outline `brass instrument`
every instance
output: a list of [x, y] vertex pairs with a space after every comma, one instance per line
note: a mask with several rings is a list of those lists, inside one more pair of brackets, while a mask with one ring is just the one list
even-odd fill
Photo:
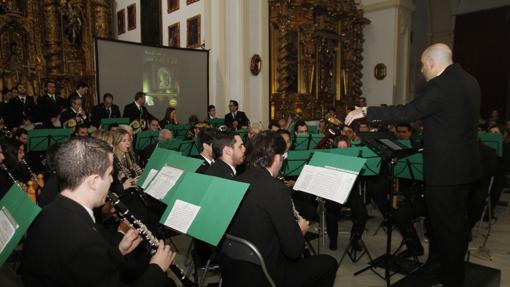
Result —
[[134, 134], [135, 134], [141, 131], [146, 129], [147, 127], [147, 121], [144, 119], [135, 119], [137, 120], [133, 120], [129, 125], [132, 129]]
[[78, 124], [76, 120], [77, 119], [70, 118], [72, 119], [70, 119], [63, 123], [63, 127], [65, 128], [69, 128], [74, 129]]
[[[122, 203], [119, 197], [115, 192], [109, 191], [107, 195], [108, 200], [110, 201], [115, 210], [116, 215], [118, 219], [125, 219], [130, 226], [137, 231], [142, 238], [147, 241], [149, 249], [150, 254], [152, 255], [156, 253], [159, 246], [159, 239], [155, 237], [145, 224], [139, 219], [135, 217], [133, 213]], [[183, 286], [187, 287], [198, 286], [185, 276], [185, 274], [182, 269], [178, 267], [174, 262], [170, 266], [171, 271], [176, 275], [181, 282]]]
[[64, 121], [63, 127], [66, 128], [74, 128], [79, 125], [81, 125], [85, 122], [86, 118], [86, 116], [82, 116], [82, 114], [83, 110], [81, 108], [76, 114], [75, 118], [71, 118], [65, 122]]
[[341, 130], [340, 130], [343, 123], [337, 118], [335, 117], [328, 117], [326, 120], [326, 126], [324, 130], [324, 134], [325, 136], [321, 140], [316, 146], [315, 148], [318, 149], [331, 148], [332, 143], [332, 139], [336, 136], [341, 134]]

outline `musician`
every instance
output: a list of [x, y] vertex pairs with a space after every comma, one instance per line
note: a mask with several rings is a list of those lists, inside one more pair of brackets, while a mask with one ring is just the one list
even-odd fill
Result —
[[46, 94], [38, 98], [37, 103], [37, 107], [39, 115], [39, 120], [43, 123], [43, 127], [50, 128], [54, 127], [54, 124], [57, 119], [62, 111], [67, 105], [67, 101], [59, 96], [56, 95], [56, 82], [51, 80], [46, 83]]
[[[365, 205], [357, 187], [358, 180], [355, 184], [353, 189], [350, 194], [346, 204], [351, 207], [351, 217], [353, 224], [351, 228], [350, 240], [352, 248], [357, 251], [362, 251], [362, 246], [360, 241], [365, 228], [368, 215]], [[342, 205], [336, 202], [326, 200], [326, 224], [328, 232], [327, 232], [329, 239], [329, 248], [332, 250], [337, 250], [338, 230], [338, 221], [340, 218]], [[348, 148], [352, 146], [349, 137], [344, 135], [343, 136], [339, 136], [334, 139], [334, 143], [337, 148]]]
[[[78, 125], [84, 124], [88, 124], [88, 120], [86, 111], [82, 107], [83, 102], [81, 98], [74, 94], [70, 100], [71, 105], [66, 109], [62, 113], [60, 119], [63, 124], [63, 126], [74, 127]], [[70, 122], [75, 121], [74, 124]]]
[[207, 111], [208, 116], [207, 118], [208, 120], [215, 119], [216, 119], [216, 109], [214, 105], [209, 105]]
[[0, 141], [5, 158], [3, 162], [7, 168], [16, 180], [26, 189], [26, 183], [30, 180], [32, 180], [32, 177], [25, 161], [24, 160], [25, 154], [25, 150], [24, 145], [20, 142], [14, 139], [8, 139], [8, 138], [1, 142]]
[[410, 140], [413, 134], [412, 129], [410, 124], [400, 123], [396, 125], [396, 129], [397, 139], [402, 140]]
[[238, 102], [234, 100], [230, 100], [228, 107], [230, 112], [224, 116], [225, 119], [224, 124], [231, 128], [233, 130], [235, 130], [243, 128], [248, 127], [250, 122], [245, 113], [241, 111], [238, 111], [239, 106]]
[[453, 64], [452, 53], [446, 44], [434, 44], [426, 49], [421, 56], [422, 71], [427, 83], [416, 99], [407, 105], [401, 106], [359, 108], [349, 113], [347, 123], [366, 116], [368, 121], [393, 122], [412, 122], [422, 118], [424, 129], [423, 157], [424, 161], [424, 178], [426, 185], [425, 196], [428, 214], [432, 225], [433, 235], [431, 239], [430, 262], [438, 261], [441, 266], [438, 281], [447, 286], [463, 286], [465, 277], [464, 258], [468, 245], [468, 230], [467, 203], [472, 183], [481, 177], [481, 162], [477, 139], [477, 130], [480, 102], [480, 88], [476, 79], [465, 71], [457, 64]]
[[[103, 205], [112, 179], [111, 175], [113, 156], [111, 147], [104, 142], [91, 138], [85, 139], [73, 139], [61, 146], [57, 154], [57, 172], [63, 191], [51, 204], [45, 207], [30, 229], [24, 245], [24, 253], [22, 265], [22, 278], [25, 286], [121, 286], [119, 275], [121, 263], [125, 261], [125, 256], [131, 253], [142, 240], [136, 231], [132, 229], [126, 232], [117, 247], [112, 248], [100, 232], [101, 226], [97, 224], [91, 210]], [[144, 273], [132, 286], [166, 286], [166, 272], [175, 257], [175, 253], [161, 241], [156, 254], [150, 259], [150, 263]]]
[[9, 172], [4, 163], [5, 157], [3, 153], [2, 147], [0, 144], [0, 201], [14, 183], [11, 178], [9, 174]]
[[143, 129], [145, 129], [144, 124], [147, 125], [148, 121], [155, 117], [150, 114], [145, 106], [145, 92], [137, 92], [134, 98], [134, 102], [129, 104], [124, 107], [123, 117], [130, 119], [130, 123], [136, 120], [138, 120]]
[[212, 143], [212, 147], [215, 159], [215, 162], [207, 169], [206, 174], [209, 175], [216, 176], [228, 179], [233, 179], [237, 172], [236, 167], [244, 162], [245, 147], [243, 141], [240, 136], [230, 132], [224, 132], [218, 131], [215, 135]]
[[91, 121], [92, 125], [99, 129], [101, 120], [107, 118], [105, 119], [112, 118], [121, 118], [119, 107], [113, 103], [113, 95], [110, 93], [105, 93], [103, 96], [103, 103], [96, 105], [92, 110]]
[[26, 120], [34, 121], [35, 106], [35, 102], [32, 96], [27, 96], [25, 86], [22, 84], [17, 84], [15, 88], [11, 90], [11, 97], [8, 104], [7, 117], [6, 123], [7, 127], [11, 129], [15, 127], [18, 127], [24, 124]]
[[78, 82], [76, 86], [76, 90], [75, 91], [68, 95], [68, 106], [71, 106], [72, 104], [72, 99], [73, 97], [77, 97], [81, 99], [84, 104], [85, 100], [85, 95], [88, 94], [89, 88], [88, 84], [84, 82]]
[[168, 125], [178, 125], [179, 123], [177, 119], [176, 113], [176, 109], [172, 107], [167, 107], [164, 118], [160, 121], [160, 126], [165, 127]]
[[294, 126], [294, 134], [297, 135], [307, 135], [308, 133], [308, 128], [307, 124], [303, 121], [299, 120], [301, 121], [297, 121]]
[[[305, 244], [304, 236], [309, 228], [309, 222], [298, 215], [297, 219], [292, 206], [290, 190], [282, 182], [275, 178], [278, 174], [283, 162], [283, 155], [286, 149], [286, 145], [282, 137], [275, 132], [265, 131], [255, 136], [248, 152], [247, 160], [249, 167], [245, 173], [238, 177], [239, 180], [250, 184], [249, 189], [230, 226], [230, 234], [247, 240], [255, 245], [263, 257], [269, 273], [277, 286], [313, 286], [317, 287], [333, 285], [338, 265], [336, 260], [328, 255], [319, 255], [301, 259]], [[249, 263], [233, 260], [221, 255], [220, 262], [224, 286], [268, 286], [260, 267]]]
[[212, 128], [204, 128], [199, 131], [198, 136], [198, 148], [200, 152], [199, 158], [203, 160], [202, 165], [198, 168], [196, 172], [199, 173], [204, 174], [207, 170], [215, 161], [214, 159], [213, 148], [212, 146], [215, 135], [216, 130]]
[[159, 121], [155, 118], [153, 118], [149, 121], [148, 130], [154, 131], [158, 131], [162, 129], [161, 128], [159, 124]]
[[[159, 133], [158, 141], [151, 144], [150, 144], [143, 149], [140, 154], [140, 166], [144, 167], [148, 161], [153, 152], [161, 141], [168, 141], [173, 139], [173, 135], [171, 131], [167, 129], [161, 129]], [[150, 122], [154, 122], [154, 118], [153, 120]], [[157, 124], [157, 119], [156, 122]]]
[[28, 143], [28, 132], [26, 129], [22, 128], [18, 128], [13, 133], [15, 139], [20, 142], [24, 145], [26, 146]]
[[89, 126], [86, 124], [80, 124], [76, 126], [75, 131], [73, 134], [74, 137], [85, 137], [89, 136]]

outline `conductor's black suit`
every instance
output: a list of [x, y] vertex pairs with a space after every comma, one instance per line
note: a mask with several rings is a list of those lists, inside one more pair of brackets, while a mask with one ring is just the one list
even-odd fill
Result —
[[481, 177], [481, 163], [477, 140], [477, 131], [480, 103], [480, 88], [476, 79], [465, 71], [457, 64], [451, 64], [438, 76], [428, 81], [424, 89], [419, 94], [416, 99], [407, 105], [401, 106], [379, 107], [368, 107], [367, 112], [367, 119], [372, 122], [376, 121], [396, 123], [406, 123], [422, 119], [424, 128], [423, 137], [424, 179], [427, 186], [425, 195], [427, 204], [428, 214], [431, 220], [435, 242], [442, 267], [442, 281], [448, 286], [461, 286], [464, 279], [464, 264], [463, 260], [468, 241], [467, 200], [470, 190], [470, 184]]

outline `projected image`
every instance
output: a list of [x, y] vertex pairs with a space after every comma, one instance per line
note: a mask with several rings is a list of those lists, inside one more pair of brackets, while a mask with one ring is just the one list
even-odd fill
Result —
[[177, 57], [169, 57], [168, 54], [159, 53], [158, 51], [150, 50], [144, 51], [143, 68], [143, 91], [147, 94], [146, 101], [149, 106], [161, 103], [176, 107], [179, 101], [180, 87], [180, 81], [177, 67], [179, 60]]

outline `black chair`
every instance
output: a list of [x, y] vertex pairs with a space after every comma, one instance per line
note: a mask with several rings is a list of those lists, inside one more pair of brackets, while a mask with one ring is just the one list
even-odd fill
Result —
[[225, 234], [224, 241], [221, 247], [221, 254], [232, 260], [243, 261], [254, 264], [260, 266], [268, 282], [272, 287], [276, 287], [276, 286], [269, 273], [266, 267], [265, 262], [262, 256], [254, 244], [246, 240], [229, 234]]

